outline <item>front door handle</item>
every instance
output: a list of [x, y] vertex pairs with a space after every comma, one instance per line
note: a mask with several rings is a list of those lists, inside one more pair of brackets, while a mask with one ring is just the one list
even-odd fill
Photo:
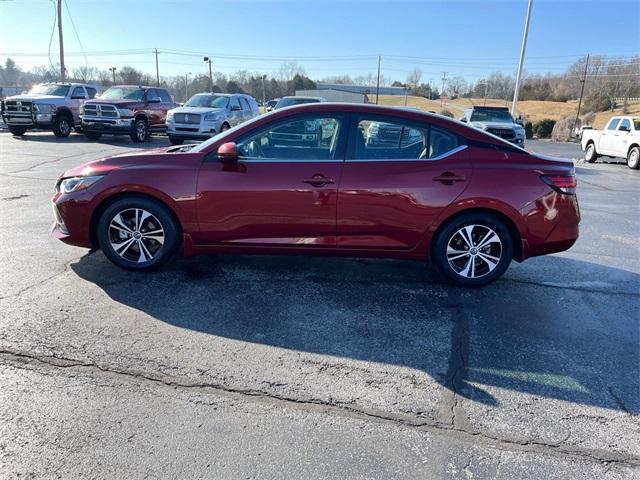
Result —
[[318, 174], [319, 175], [314, 175], [312, 178], [304, 180], [303, 182], [309, 184], [313, 186], [318, 187], [328, 184], [333, 184], [334, 180], [323, 176]]
[[440, 182], [446, 185], [451, 185], [457, 182], [462, 182], [466, 180], [465, 176], [459, 176], [451, 172], [445, 172], [440, 175], [433, 178], [433, 181]]

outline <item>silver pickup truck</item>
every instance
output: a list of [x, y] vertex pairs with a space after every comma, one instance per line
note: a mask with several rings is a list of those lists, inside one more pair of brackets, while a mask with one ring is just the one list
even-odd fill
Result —
[[621, 116], [611, 117], [604, 130], [590, 129], [586, 129], [582, 131], [581, 145], [585, 153], [585, 161], [589, 163], [595, 162], [599, 156], [626, 158], [628, 167], [632, 169], [636, 169], [640, 168], [640, 117]]
[[13, 135], [20, 136], [30, 129], [51, 130], [58, 137], [67, 137], [70, 133], [72, 128], [80, 129], [79, 107], [84, 101], [95, 97], [98, 91], [96, 86], [74, 83], [45, 83], [33, 87], [28, 93], [12, 96], [5, 99], [0, 106], [2, 117]]

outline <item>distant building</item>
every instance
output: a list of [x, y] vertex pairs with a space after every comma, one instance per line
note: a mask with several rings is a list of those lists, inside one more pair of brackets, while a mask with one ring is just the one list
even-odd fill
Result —
[[296, 90], [295, 95], [298, 96], [322, 97], [329, 102], [363, 103], [368, 103], [369, 101], [366, 94], [332, 89], [316, 89], [314, 90]]
[[[371, 86], [353, 85], [329, 83], [318, 82], [316, 84], [318, 90], [328, 89], [365, 94], [374, 95], [376, 94], [376, 85]], [[395, 95], [404, 96], [408, 94], [410, 88], [402, 87], [379, 86], [379, 95]]]

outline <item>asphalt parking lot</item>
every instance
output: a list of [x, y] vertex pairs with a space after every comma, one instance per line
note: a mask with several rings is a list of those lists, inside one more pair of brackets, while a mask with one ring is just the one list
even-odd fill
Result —
[[[200, 256], [174, 261], [161, 271], [140, 275], [115, 269], [101, 253], [67, 246], [48, 236], [52, 218], [49, 202], [58, 173], [81, 162], [138, 147], [125, 138], [93, 143], [76, 134], [62, 141], [47, 133], [30, 134], [19, 140], [0, 132], [0, 267], [0, 478], [439, 478], [588, 478], [609, 479], [640, 478], [640, 260], [639, 173], [621, 164], [577, 164], [582, 237], [570, 251], [513, 265], [501, 280], [483, 289], [468, 290], [445, 285], [422, 263], [372, 259], [242, 256]], [[580, 158], [577, 145], [529, 142], [530, 150]], [[168, 144], [165, 139], [155, 138], [148, 147]]]

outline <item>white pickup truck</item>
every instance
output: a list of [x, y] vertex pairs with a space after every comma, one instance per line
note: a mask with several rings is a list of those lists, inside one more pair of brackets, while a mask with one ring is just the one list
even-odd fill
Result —
[[583, 130], [581, 142], [582, 148], [585, 152], [585, 161], [589, 163], [595, 162], [598, 157], [602, 156], [626, 158], [629, 168], [636, 169], [640, 168], [640, 117], [618, 116], [611, 118], [604, 130], [587, 129]]

